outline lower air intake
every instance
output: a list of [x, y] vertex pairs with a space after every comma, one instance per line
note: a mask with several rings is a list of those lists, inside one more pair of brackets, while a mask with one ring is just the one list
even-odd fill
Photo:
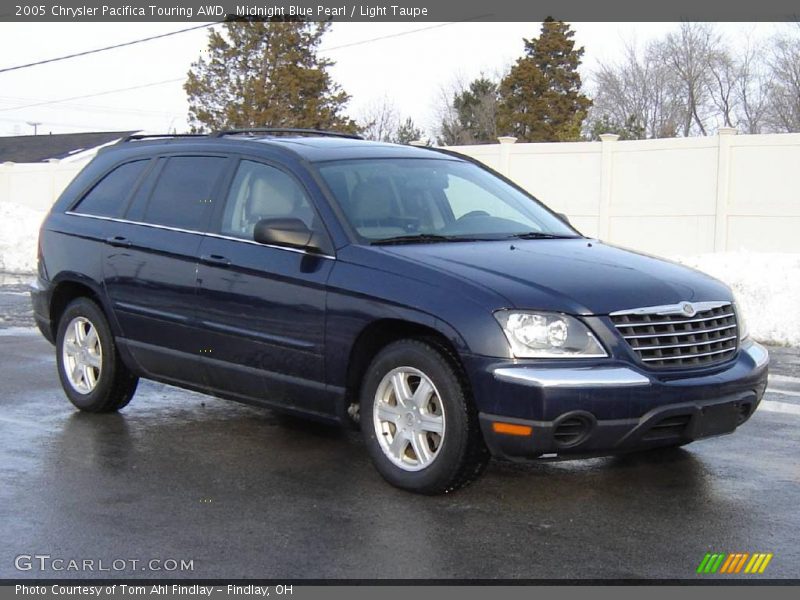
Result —
[[591, 430], [594, 421], [587, 415], [569, 415], [558, 422], [553, 432], [553, 436], [554, 444], [560, 448], [566, 448], [578, 445], [584, 441], [588, 436]]

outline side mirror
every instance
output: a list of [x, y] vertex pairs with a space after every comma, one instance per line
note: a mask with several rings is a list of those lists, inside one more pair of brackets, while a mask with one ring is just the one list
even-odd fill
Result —
[[567, 224], [571, 226], [571, 223], [569, 219], [566, 214], [562, 213], [557, 213], [557, 214], [561, 219], [563, 221]]
[[308, 228], [302, 220], [295, 218], [269, 218], [260, 220], [255, 224], [253, 237], [256, 242], [263, 244], [313, 250], [317, 249], [313, 243], [314, 232]]

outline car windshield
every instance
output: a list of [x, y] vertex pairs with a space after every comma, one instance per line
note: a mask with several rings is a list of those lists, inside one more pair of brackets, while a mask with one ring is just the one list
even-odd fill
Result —
[[489, 172], [469, 162], [436, 158], [426, 159], [392, 159], [343, 160], [318, 164], [319, 171], [338, 202], [347, 220], [363, 242], [377, 244], [400, 243], [429, 243], [466, 240], [491, 240], [515, 238], [531, 238], [578, 237], [577, 232], [528, 196]]

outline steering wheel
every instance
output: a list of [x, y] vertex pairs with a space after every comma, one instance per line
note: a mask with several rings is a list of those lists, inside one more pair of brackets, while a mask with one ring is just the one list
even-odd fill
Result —
[[475, 210], [464, 214], [456, 219], [456, 222], [459, 222], [464, 219], [478, 217], [490, 217], [491, 215], [487, 212], [483, 210]]

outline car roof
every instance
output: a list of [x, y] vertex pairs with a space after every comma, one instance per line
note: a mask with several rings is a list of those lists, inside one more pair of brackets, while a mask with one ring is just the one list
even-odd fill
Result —
[[348, 138], [300, 136], [294, 137], [276, 136], [270, 137], [256, 138], [257, 142], [285, 148], [294, 152], [311, 162], [365, 158], [443, 158], [440, 154], [436, 153], [425, 147], [403, 145]]
[[203, 135], [145, 136], [141, 137], [133, 136], [105, 149], [107, 151], [136, 149], [145, 153], [152, 153], [155, 147], [160, 151], [170, 151], [186, 149], [192, 151], [218, 151], [228, 148], [251, 152], [260, 146], [282, 151], [310, 162], [318, 162], [374, 158], [420, 158], [454, 160], [459, 159], [427, 147], [404, 145], [370, 141], [357, 138], [329, 134], [275, 135], [237, 133], [228, 135]]

